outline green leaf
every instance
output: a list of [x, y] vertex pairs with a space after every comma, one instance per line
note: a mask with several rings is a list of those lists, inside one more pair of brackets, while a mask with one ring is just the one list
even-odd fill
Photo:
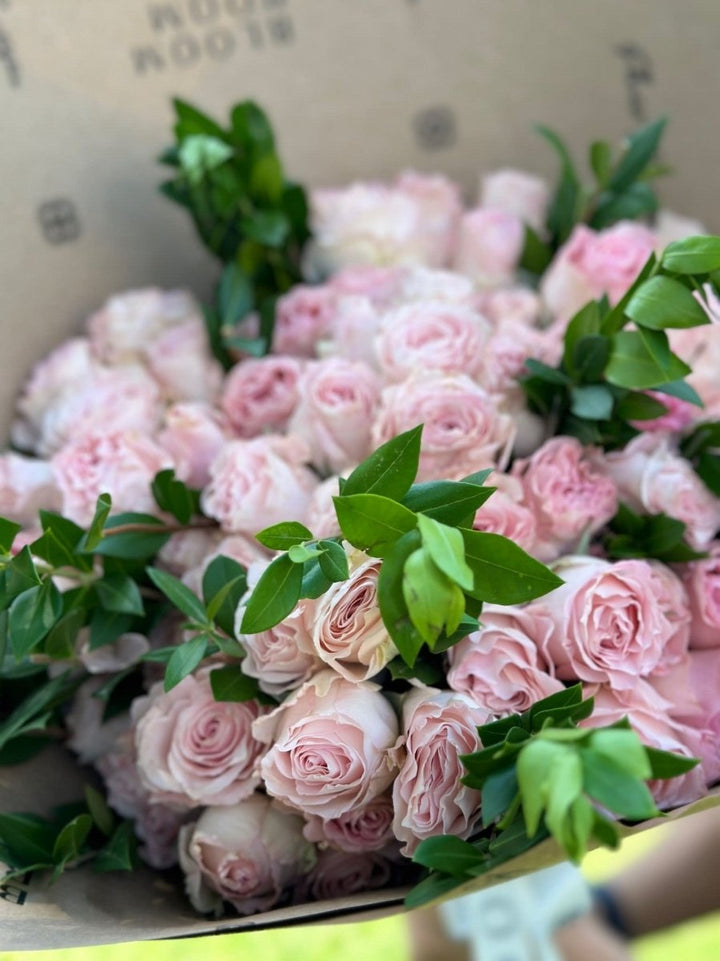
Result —
[[0, 837], [4, 850], [12, 859], [11, 867], [21, 868], [36, 864], [51, 865], [53, 860], [52, 855], [57, 828], [48, 821], [36, 815], [16, 813], [0, 814]]
[[583, 700], [582, 687], [579, 683], [551, 695], [532, 705], [527, 714], [531, 729], [535, 732], [546, 729], [550, 726], [558, 727], [565, 722], [577, 723], [591, 715], [594, 703], [592, 698]]
[[274, 149], [274, 137], [272, 128], [266, 114], [255, 101], [247, 100], [234, 106], [231, 112], [232, 131], [239, 143], [252, 145], [258, 153], [264, 153]]
[[[600, 304], [596, 301], [590, 301], [574, 315], [567, 327], [564, 337], [564, 344], [563, 365], [570, 374], [574, 374], [575, 367], [576, 347], [578, 343], [586, 338], [600, 334], [601, 324]], [[581, 356], [577, 359], [582, 360]]]
[[315, 544], [297, 544], [290, 547], [287, 552], [288, 557], [294, 564], [303, 564], [315, 558], [319, 558], [325, 551]]
[[592, 383], [601, 379], [610, 355], [610, 343], [607, 337], [597, 334], [592, 334], [580, 338], [575, 342], [570, 370], [576, 380], [581, 383]]
[[25, 546], [15, 556], [5, 569], [5, 582], [3, 586], [5, 597], [0, 599], [5, 601], [22, 593], [32, 587], [37, 586], [41, 583], [29, 547]]
[[396, 540], [416, 526], [417, 520], [416, 514], [395, 501], [380, 495], [369, 493], [347, 495], [343, 495], [333, 498], [338, 519], [343, 535], [350, 543], [373, 556], [380, 557], [384, 556]]
[[313, 539], [313, 534], [308, 528], [298, 522], [290, 521], [276, 524], [266, 528], [256, 534], [256, 539], [262, 544], [272, 550], [287, 550], [291, 547]]
[[607, 386], [600, 384], [589, 384], [572, 388], [570, 393], [571, 399], [571, 411], [577, 417], [590, 420], [609, 420], [612, 416], [614, 401], [613, 394]]
[[120, 613], [140, 616], [144, 616], [144, 606], [137, 583], [131, 576], [120, 574], [110, 574], [94, 582], [94, 586], [103, 608], [109, 611]]
[[666, 779], [678, 776], [687, 772], [695, 767], [700, 763], [699, 759], [663, 751], [649, 747], [645, 747], [645, 753], [651, 769], [651, 778], [656, 779]]
[[[572, 857], [576, 849], [574, 842], [573, 832], [568, 832], [568, 820], [572, 818], [571, 812], [583, 790], [583, 769], [579, 753], [575, 748], [569, 747], [556, 757], [552, 770], [548, 772], [546, 783], [546, 807], [544, 817], [545, 825], [551, 833], [565, 848], [568, 855]], [[581, 841], [581, 849], [586, 848], [592, 822], [588, 819], [585, 837]], [[539, 742], [535, 741], [526, 747], [521, 754], [518, 763], [518, 768], [524, 755]]]
[[464, 882], [454, 877], [448, 877], [443, 875], [431, 874], [412, 889], [405, 898], [404, 905], [408, 910], [424, 906], [430, 902], [447, 894]]
[[173, 105], [178, 119], [175, 129], [178, 139], [195, 134], [203, 134], [215, 137], [220, 137], [224, 135], [221, 127], [208, 116], [189, 103], [179, 98], [173, 98]]
[[[518, 785], [521, 797], [523, 814], [527, 836], [531, 839], [538, 830], [542, 816], [548, 802], [550, 787], [560, 777], [565, 775], [569, 750], [563, 745], [544, 740], [536, 739], [527, 742], [518, 755], [516, 766]], [[559, 801], [564, 800], [566, 796], [572, 801], [579, 793], [581, 782], [574, 780], [568, 784], [567, 794], [560, 794]], [[561, 806], [558, 800], [556, 807]]]
[[569, 235], [578, 217], [578, 208], [581, 197], [581, 184], [574, 165], [566, 146], [561, 139], [555, 132], [544, 126], [536, 126], [535, 130], [548, 141], [558, 154], [561, 164], [560, 180], [548, 212], [547, 223], [550, 230], [558, 242], [562, 243]]
[[302, 579], [300, 591], [300, 597], [314, 599], [325, 593], [333, 583], [325, 574], [320, 564], [320, 560], [323, 555], [318, 557], [313, 557], [304, 563], [302, 570]]
[[616, 405], [616, 413], [618, 417], [626, 421], [637, 420], [653, 420], [667, 413], [667, 408], [659, 401], [650, 395], [640, 392], [630, 392], [619, 400]]
[[425, 548], [420, 548], [412, 553], [405, 562], [402, 584], [403, 595], [411, 621], [422, 638], [432, 647], [435, 641], [443, 632], [452, 633], [457, 627], [464, 612], [464, 596], [459, 586], [451, 581], [436, 565]]
[[194, 184], [200, 183], [207, 174], [230, 159], [233, 155], [233, 149], [221, 139], [204, 134], [195, 134], [184, 138], [178, 150], [178, 159], [182, 169], [190, 182]]
[[110, 836], [114, 830], [115, 824], [115, 817], [108, 806], [105, 798], [101, 793], [91, 786], [86, 784], [84, 788], [85, 801], [93, 821], [104, 835]]
[[637, 182], [632, 184], [623, 193], [614, 193], [610, 191], [602, 194], [592, 215], [589, 220], [590, 225], [597, 230], [602, 230], [622, 220], [634, 220], [656, 212], [659, 205], [658, 199], [654, 191], [647, 182]]
[[44, 645], [44, 651], [47, 656], [53, 659], [60, 660], [69, 659], [75, 655], [77, 636], [84, 623], [86, 613], [82, 606], [71, 610], [59, 619], [51, 629], [46, 637]]
[[16, 597], [10, 606], [8, 623], [9, 639], [15, 657], [20, 661], [43, 640], [62, 613], [62, 596], [51, 579], [47, 579], [43, 584], [29, 589]]
[[0, 749], [4, 748], [7, 743], [20, 734], [27, 730], [36, 729], [35, 720], [41, 716], [45, 716], [56, 707], [68, 699], [82, 681], [82, 677], [71, 677], [70, 672], [66, 671], [33, 690], [18, 706], [9, 716], [0, 721]]
[[134, 623], [131, 615], [111, 611], [107, 611], [102, 608], [98, 608], [92, 613], [90, 624], [89, 649], [92, 651], [112, 643], [125, 633], [130, 630]]
[[430, 869], [438, 870], [457, 878], [464, 878], [469, 870], [485, 860], [485, 855], [469, 842], [453, 836], [445, 837], [430, 837], [420, 842], [413, 855], [413, 861]]
[[348, 579], [349, 575], [348, 559], [344, 549], [339, 542], [327, 539], [319, 541], [317, 545], [323, 549], [323, 553], [319, 556], [318, 561], [320, 568], [327, 579], [332, 582], [341, 582]]
[[401, 500], [408, 492], [417, 473], [419, 463], [422, 429], [420, 425], [393, 438], [381, 446], [358, 466], [343, 483], [342, 496], [358, 494], [375, 494], [397, 501]]
[[423, 545], [429, 556], [437, 567], [452, 581], [459, 585], [464, 590], [471, 591], [473, 587], [474, 573], [464, 560], [464, 541], [460, 530], [440, 523], [422, 514], [417, 514], [417, 523]]
[[206, 654], [209, 639], [207, 635], [201, 634], [190, 640], [178, 645], [167, 664], [164, 679], [164, 691], [168, 692], [195, 670]]
[[590, 734], [590, 743], [594, 751], [610, 760], [630, 775], [644, 780], [650, 778], [652, 773], [650, 764], [644, 746], [635, 732], [628, 724], [596, 729]]
[[400, 538], [392, 547], [385, 557], [378, 576], [377, 591], [378, 604], [383, 622], [406, 664], [412, 667], [423, 644], [423, 639], [411, 621], [403, 594], [403, 576], [406, 561], [420, 545], [419, 533], [415, 530]]
[[[171, 534], [163, 521], [152, 515], [142, 513], [128, 512], [115, 515], [109, 519], [105, 527], [103, 537], [94, 549], [94, 552], [103, 556], [134, 560], [144, 560], [153, 556], [164, 546]], [[135, 527], [140, 526], [149, 530], [117, 530], [128, 526]]]
[[165, 469], [156, 474], [151, 485], [152, 494], [159, 508], [173, 515], [182, 524], [188, 524], [191, 518], [200, 511], [199, 491], [191, 489], [183, 482], [175, 477], [174, 469]]
[[251, 281], [241, 268], [236, 263], [232, 262], [224, 267], [218, 287], [218, 298], [221, 322], [223, 326], [232, 327], [250, 313], [254, 305], [253, 291]]
[[221, 555], [212, 560], [203, 574], [202, 589], [207, 616], [223, 631], [232, 637], [234, 633], [234, 622], [237, 608], [247, 589], [247, 580], [245, 568], [234, 559]]
[[273, 627], [291, 613], [299, 599], [303, 576], [303, 567], [295, 564], [284, 554], [273, 560], [263, 573], [248, 600], [239, 631], [244, 634], [258, 633]]
[[52, 876], [57, 877], [66, 864], [77, 859], [80, 855], [85, 841], [92, 827], [92, 817], [88, 814], [80, 814], [62, 828], [56, 839], [53, 850], [53, 860], [56, 866]]
[[523, 248], [520, 260], [520, 267], [532, 274], [542, 275], [550, 264], [553, 254], [551, 246], [542, 240], [533, 228], [524, 223], [525, 232]]
[[106, 872], [118, 870], [131, 871], [137, 866], [137, 859], [135, 854], [136, 844], [132, 822], [124, 820], [118, 827], [105, 847], [99, 851], [93, 863], [93, 869], [98, 872]]
[[514, 800], [518, 792], [518, 784], [516, 770], [514, 765], [509, 765], [489, 775], [482, 786], [482, 821], [485, 828], [503, 816]]
[[600, 805], [616, 814], [631, 820], [642, 820], [655, 816], [658, 812], [650, 792], [644, 783], [630, 775], [617, 763], [612, 759], [591, 749], [581, 751], [584, 789], [587, 794]]
[[608, 187], [616, 193], [622, 193], [639, 177], [653, 158], [657, 150], [668, 118], [663, 117], [642, 127], [628, 138], [626, 149], [620, 158], [608, 182]]
[[709, 323], [709, 318], [687, 287], [678, 281], [664, 276], [656, 276], [651, 278], [638, 288], [627, 305], [625, 312], [637, 325], [655, 330], [670, 328], [689, 328]]
[[685, 377], [692, 369], [671, 352], [665, 332], [645, 329], [630, 331], [620, 331], [612, 337], [613, 344], [611, 356], [605, 372], [606, 380], [618, 386], [633, 389], [648, 389]]
[[559, 577], [542, 564], [531, 557], [510, 540], [496, 534], [462, 529], [462, 534], [465, 546], [465, 559], [474, 574], [474, 585], [471, 596], [487, 602], [506, 605], [522, 603], [547, 593], [563, 583]]
[[674, 382], [666, 383], [657, 387], [657, 391], [685, 400], [701, 408], [705, 405], [697, 392], [687, 382], [680, 380]]
[[666, 248], [661, 257], [661, 264], [663, 268], [674, 273], [693, 275], [711, 273], [720, 269], [720, 236], [692, 236], [670, 243]]
[[167, 572], [157, 568], [149, 567], [145, 570], [157, 588], [166, 596], [168, 600], [192, 621], [209, 626], [207, 614], [204, 606], [197, 596], [177, 578]]
[[4, 517], [0, 517], [0, 553], [9, 554], [16, 535], [22, 529], [22, 525], [14, 522]]
[[477, 510], [482, 506], [495, 491], [496, 487], [484, 487], [465, 481], [431, 481], [418, 484], [413, 484], [402, 500], [403, 505], [414, 512], [423, 514], [427, 517], [444, 524], [454, 526], [473, 519]]
[[605, 187], [611, 174], [612, 166], [612, 149], [610, 144], [605, 141], [595, 141], [590, 145], [589, 156], [590, 165], [600, 187]]
[[255, 699], [261, 694], [257, 679], [244, 675], [239, 665], [230, 665], [210, 671], [209, 677], [214, 699], [220, 702], [243, 702]]
[[246, 236], [260, 243], [273, 248], [279, 248], [286, 240], [290, 230], [290, 224], [285, 214], [278, 210], [265, 210], [256, 212], [252, 217], [241, 220], [241, 228]]

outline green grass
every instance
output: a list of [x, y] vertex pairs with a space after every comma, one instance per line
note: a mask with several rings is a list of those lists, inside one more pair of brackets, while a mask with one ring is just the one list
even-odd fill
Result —
[[[202, 956], [217, 961], [315, 961], [366, 961], [373, 958], [408, 961], [403, 916], [396, 915], [382, 920], [355, 924], [327, 924], [181, 941], [145, 942], [129, 946], [123, 944], [89, 948], [34, 952], [0, 952], [0, 961], [126, 961], [130, 955], [134, 961], [195, 961]], [[638, 961], [676, 961], [679, 957], [698, 961], [716, 961], [720, 942], [720, 914], [686, 924], [664, 933], [646, 938], [636, 943], [635, 952]], [[584, 872], [594, 881], [607, 877], [658, 840], [661, 829], [627, 839], [618, 853], [595, 851], [587, 859]]]

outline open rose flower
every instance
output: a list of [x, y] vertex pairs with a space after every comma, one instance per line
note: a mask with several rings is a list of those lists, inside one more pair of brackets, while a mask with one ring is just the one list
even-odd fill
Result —
[[720, 301], [714, 293], [711, 298], [707, 294], [702, 299], [698, 298], [710, 316], [711, 323], [693, 328], [677, 329], [668, 331], [672, 350], [685, 361], [692, 369], [685, 379], [699, 395], [704, 405], [702, 409], [696, 408], [696, 419], [701, 420], [715, 420], [720, 418], [720, 379], [717, 375], [720, 364]]
[[165, 398], [171, 402], [190, 401], [212, 402], [216, 397], [221, 385], [223, 374], [221, 366], [211, 355], [205, 326], [201, 316], [194, 316], [164, 331], [146, 345], [145, 358], [148, 369], [161, 386]]
[[221, 413], [209, 404], [198, 402], [175, 403], [166, 410], [163, 428], [157, 435], [157, 442], [168, 451], [172, 459], [177, 477], [193, 488], [202, 488], [210, 481], [209, 466], [232, 435], [229, 425]]
[[510, 539], [527, 552], [533, 553], [537, 539], [537, 523], [536, 516], [524, 502], [522, 484], [516, 477], [494, 471], [490, 476], [488, 485], [498, 488], [477, 511], [472, 525], [475, 530], [499, 534]]
[[352, 570], [349, 579], [333, 584], [318, 600], [313, 612], [313, 625], [311, 631], [312, 646], [316, 656], [349, 681], [363, 681], [374, 677], [398, 653], [380, 614], [377, 596], [377, 583], [381, 562], [370, 558]]
[[277, 300], [275, 325], [273, 333], [273, 351], [277, 354], [312, 358], [316, 356], [316, 344], [328, 334], [333, 318], [337, 296], [335, 290], [329, 285], [308, 286], [298, 285]]
[[544, 232], [546, 213], [550, 198], [548, 186], [544, 180], [526, 172], [509, 168], [503, 168], [481, 177], [480, 206], [499, 209], [514, 215], [540, 233]]
[[460, 223], [457, 246], [453, 264], [454, 269], [470, 278], [481, 287], [492, 287], [510, 284], [518, 267], [524, 245], [524, 230], [522, 221], [514, 214], [497, 208], [479, 207], [464, 214]]
[[304, 835], [308, 840], [346, 852], [360, 852], [381, 850], [393, 842], [394, 836], [392, 828], [393, 816], [393, 807], [391, 794], [387, 793], [375, 798], [360, 808], [352, 810], [336, 818], [324, 819], [317, 816], [310, 816], [304, 829]]
[[50, 463], [11, 452], [0, 453], [0, 515], [22, 524], [31, 524], [37, 522], [38, 510], [55, 510], [60, 506], [61, 495], [56, 482], [54, 471]]
[[492, 396], [465, 375], [460, 374], [422, 373], [383, 390], [380, 410], [373, 426], [372, 444], [376, 447], [395, 436], [420, 424], [424, 425], [418, 480], [459, 479], [477, 470], [495, 466], [503, 467], [507, 461], [515, 434], [515, 427], [511, 417], [501, 412]]
[[336, 818], [355, 810], [385, 791], [397, 772], [397, 762], [390, 753], [398, 738], [398, 724], [395, 712], [376, 684], [348, 682], [334, 671], [326, 670], [316, 675], [274, 711], [254, 724], [254, 736], [271, 746], [260, 762], [260, 772], [269, 794], [308, 815], [317, 815], [325, 819]]
[[441, 269], [434, 269], [416, 265], [404, 268], [399, 274], [398, 284], [394, 299], [395, 305], [418, 304], [429, 302], [438, 302], [460, 306], [473, 307], [476, 299], [476, 288], [470, 279], [454, 271]]
[[[291, 614], [270, 629], [254, 634], [236, 633], [236, 637], [246, 651], [242, 664], [243, 673], [258, 680], [260, 689], [271, 695], [278, 695], [297, 688], [312, 675], [325, 667], [324, 662], [315, 653], [312, 642], [311, 630], [314, 614], [314, 602], [306, 599], [299, 602]], [[238, 609], [236, 624], [240, 623], [245, 608], [242, 604]]]
[[453, 690], [466, 694], [492, 715], [499, 716], [526, 711], [537, 701], [564, 688], [562, 683], [549, 675], [541, 651], [554, 627], [548, 616], [514, 607], [505, 608], [494, 605], [484, 605], [481, 615], [480, 629], [464, 638], [448, 652], [450, 667], [447, 678], [448, 684]]
[[380, 395], [380, 382], [374, 371], [364, 364], [339, 358], [330, 358], [323, 361], [310, 362], [303, 373], [298, 388], [300, 399], [289, 425], [289, 432], [307, 443], [312, 464], [323, 473], [337, 473], [362, 460], [371, 452], [370, 431]]
[[459, 756], [481, 749], [476, 728], [490, 720], [490, 713], [464, 694], [421, 687], [407, 695], [403, 707], [403, 724], [406, 757], [393, 786], [394, 823], [393, 828], [396, 838], [404, 843], [403, 854], [412, 855], [420, 840], [437, 835], [451, 834], [465, 839], [471, 834], [480, 816], [480, 793], [459, 783], [465, 772]]
[[202, 493], [201, 503], [204, 512], [219, 521], [225, 531], [254, 534], [265, 527], [288, 520], [302, 521], [312, 492], [317, 483], [315, 476], [304, 466], [308, 455], [307, 447], [297, 437], [280, 437], [270, 435], [246, 441], [234, 441], [227, 444], [210, 466], [210, 482]]
[[382, 313], [367, 296], [355, 295], [346, 295], [339, 298], [330, 332], [326, 338], [318, 344], [317, 353], [320, 358], [340, 357], [350, 361], [361, 362], [376, 371], [378, 366], [374, 342], [381, 325]]
[[683, 565], [681, 576], [687, 592], [691, 620], [690, 629], [690, 647], [695, 649], [710, 648], [720, 648], [720, 542], [716, 541], [709, 546], [709, 557]]
[[527, 608], [530, 613], [549, 614], [555, 626], [545, 644], [543, 653], [559, 678], [608, 684], [616, 691], [631, 690], [640, 677], [667, 670], [682, 659], [687, 652], [690, 619], [685, 592], [679, 579], [661, 563], [643, 560], [625, 560], [614, 563], [591, 557], [566, 557], [555, 565], [555, 572], [564, 579], [564, 584]]
[[222, 409], [239, 435], [244, 438], [251, 438], [267, 430], [278, 431], [283, 430], [298, 401], [298, 386], [301, 370], [301, 362], [291, 357], [269, 355], [262, 358], [245, 360], [233, 367], [226, 377], [220, 402]]
[[580, 537], [599, 531], [616, 513], [618, 500], [615, 484], [607, 475], [595, 467], [587, 449], [575, 438], [558, 436], [547, 441], [528, 459], [517, 461], [513, 466], [513, 473], [522, 483], [525, 504], [535, 515], [537, 540], [533, 551], [541, 560], [550, 561], [577, 545]]
[[209, 679], [209, 671], [204, 669], [195, 676], [189, 675], [167, 693], [159, 684], [154, 686], [147, 697], [134, 701], [135, 743], [140, 778], [151, 799], [186, 810], [199, 805], [234, 805], [251, 794], [260, 781], [254, 765], [265, 748], [252, 734], [252, 724], [265, 710], [255, 701], [221, 702], [214, 699]]
[[269, 909], [278, 902], [286, 889], [295, 883], [313, 867], [316, 858], [314, 847], [302, 837], [302, 818], [276, 809], [266, 797], [257, 794], [232, 807], [207, 807], [196, 823], [185, 826], [180, 833], [180, 863], [185, 875], [185, 887], [191, 902], [198, 911], [221, 913], [223, 900], [229, 902], [239, 914], [246, 915]]

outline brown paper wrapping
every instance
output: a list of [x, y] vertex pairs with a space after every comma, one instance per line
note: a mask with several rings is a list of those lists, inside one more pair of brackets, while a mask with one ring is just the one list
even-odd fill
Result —
[[[666, 205], [720, 229], [720, 139], [709, 106], [720, 101], [717, 55], [720, 25], [716, 0], [481, 0], [74, 0], [0, 0], [0, 433], [6, 436], [14, 394], [33, 362], [72, 331], [113, 291], [145, 285], [189, 286], [202, 298], [215, 278], [215, 267], [201, 251], [183, 214], [156, 193], [163, 172], [154, 159], [169, 139], [170, 97], [177, 94], [221, 115], [237, 99], [256, 97], [273, 117], [290, 175], [309, 184], [340, 184], [355, 178], [390, 176], [404, 167], [443, 172], [461, 181], [469, 201], [474, 201], [479, 173], [504, 164], [554, 176], [557, 161], [531, 129], [534, 122], [555, 127], [578, 152], [598, 136], [616, 141], [639, 124], [666, 113], [671, 119], [662, 155], [679, 173], [661, 188]], [[397, 908], [405, 892], [385, 892], [215, 923], [196, 917], [178, 891], [150, 872], [111, 878], [80, 869], [49, 888], [41, 877], [0, 887], [0, 920], [3, 949], [39, 949], [258, 928]], [[78, 795], [79, 773], [65, 756], [46, 751], [31, 768], [0, 768], [0, 810], [38, 809]], [[474, 885], [495, 883], [557, 861], [558, 850], [549, 841]], [[717, 801], [714, 797], [674, 813], [673, 817]]]

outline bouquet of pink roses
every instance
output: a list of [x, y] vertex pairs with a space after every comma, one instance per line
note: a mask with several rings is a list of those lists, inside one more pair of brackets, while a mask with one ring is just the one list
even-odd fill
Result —
[[420, 880], [407, 902], [416, 905], [474, 880], [552, 835], [568, 857], [580, 859], [590, 843], [617, 844], [619, 820], [638, 821], [699, 799], [720, 776], [720, 566], [720, 406], [717, 389], [720, 239], [658, 207], [651, 184], [662, 121], [643, 128], [617, 153], [601, 141], [590, 148], [594, 185], [585, 187], [557, 135], [542, 129], [562, 157], [562, 174], [555, 194], [531, 174], [505, 170], [484, 177], [478, 207], [464, 210], [457, 187], [443, 177], [404, 173], [392, 185], [375, 183], [313, 193], [285, 180], [266, 118], [253, 103], [238, 104], [227, 129], [178, 101], [177, 143], [162, 158], [175, 172], [163, 191], [190, 211], [203, 241], [224, 264], [215, 302], [202, 311], [188, 293], [141, 290], [113, 297], [88, 321], [85, 333], [61, 345], [34, 369], [17, 403], [12, 450], [0, 455], [0, 764], [20, 765], [59, 737], [89, 766], [85, 799], [49, 814], [0, 813], [0, 856], [13, 878], [31, 871], [61, 872], [88, 859], [101, 871], [133, 870], [138, 856], [158, 871], [181, 867], [188, 896], [197, 911], [250, 913]]

